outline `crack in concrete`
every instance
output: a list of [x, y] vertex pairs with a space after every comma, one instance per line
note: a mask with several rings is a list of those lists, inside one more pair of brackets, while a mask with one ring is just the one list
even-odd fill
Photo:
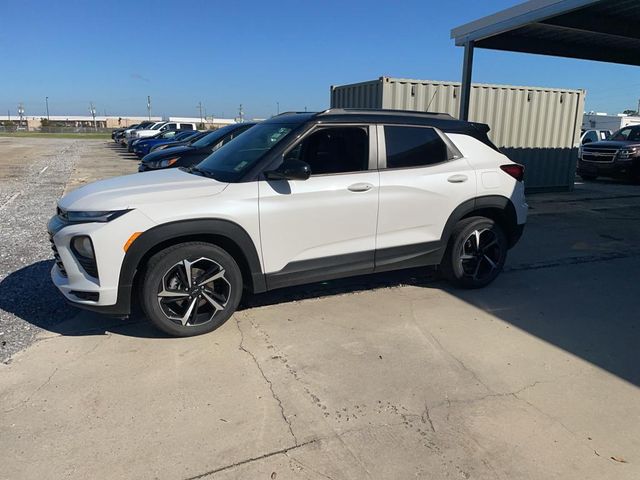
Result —
[[3, 414], [12, 412], [23, 406], [27, 403], [43, 388], [50, 383], [53, 377], [58, 371], [60, 367], [56, 367], [45, 381], [23, 400], [13, 407], [2, 411]]
[[423, 412], [421, 416], [421, 419], [423, 423], [428, 423], [432, 432], [436, 432], [433, 422], [430, 416], [429, 406], [428, 405], [426, 401], [425, 403], [425, 407]]
[[255, 457], [253, 457], [208, 471], [198, 475], [186, 478], [183, 480], [197, 480], [218, 473], [250, 463], [282, 454], [286, 455], [289, 451], [309, 445], [318, 442], [318, 439], [314, 439], [300, 444], [295, 445], [271, 452]]
[[294, 440], [296, 447], [299, 443], [297, 437], [293, 431], [291, 422], [285, 414], [284, 408], [281, 400], [274, 390], [272, 381], [266, 376], [262, 368], [255, 355], [244, 346], [244, 334], [240, 326], [240, 323], [237, 315], [235, 319], [237, 328], [240, 334], [240, 343], [238, 348], [250, 356], [258, 369], [261, 375], [267, 384], [274, 400], [276, 400], [279, 407], [282, 419], [284, 420], [288, 427], [289, 432]]

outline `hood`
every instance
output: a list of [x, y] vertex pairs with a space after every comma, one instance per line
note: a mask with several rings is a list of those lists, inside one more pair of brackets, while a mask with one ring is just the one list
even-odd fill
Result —
[[150, 162], [162, 160], [173, 156], [180, 155], [184, 154], [193, 150], [193, 147], [184, 145], [179, 146], [166, 148], [155, 152], [150, 153], [143, 158], [143, 162]]
[[167, 169], [124, 176], [98, 181], [79, 188], [62, 197], [58, 203], [62, 209], [76, 211], [105, 211], [135, 208], [145, 204], [166, 202], [170, 203], [176, 199], [181, 200], [215, 195], [223, 191], [227, 185], [213, 179], [188, 173], [178, 169]]
[[635, 146], [640, 146], [640, 141], [620, 141], [604, 140], [606, 141], [590, 142], [582, 145], [583, 148], [591, 148], [614, 149], [618, 149], [626, 147]]

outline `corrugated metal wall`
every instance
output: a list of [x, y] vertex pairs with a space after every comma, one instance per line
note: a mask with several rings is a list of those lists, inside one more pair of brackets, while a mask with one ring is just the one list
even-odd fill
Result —
[[[512, 159], [526, 166], [525, 182], [529, 191], [536, 190], [567, 190], [573, 188], [577, 155], [577, 147], [584, 108], [584, 91], [500, 85], [473, 84], [471, 95], [470, 120], [488, 124], [491, 128], [489, 135], [493, 142]], [[442, 82], [382, 77], [378, 80], [343, 86], [331, 87], [331, 108], [378, 108], [448, 113], [454, 117], [458, 117], [460, 97], [460, 82]]]

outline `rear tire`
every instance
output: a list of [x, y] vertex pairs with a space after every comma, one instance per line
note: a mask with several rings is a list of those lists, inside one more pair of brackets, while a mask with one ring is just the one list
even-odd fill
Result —
[[507, 239], [501, 227], [492, 220], [484, 217], [471, 217], [460, 221], [455, 227], [450, 238], [441, 266], [444, 277], [456, 286], [470, 289], [484, 287], [493, 281], [501, 272], [507, 257], [508, 245]]
[[154, 255], [148, 262], [141, 288], [141, 303], [144, 311], [151, 322], [158, 328], [169, 335], [179, 337], [195, 336], [213, 331], [227, 321], [235, 311], [241, 299], [243, 284], [241, 272], [233, 257], [220, 247], [205, 242], [189, 242], [169, 247]]

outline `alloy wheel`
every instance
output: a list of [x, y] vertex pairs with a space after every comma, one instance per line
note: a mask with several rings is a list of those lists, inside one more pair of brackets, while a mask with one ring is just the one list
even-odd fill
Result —
[[200, 325], [209, 322], [220, 312], [224, 310], [231, 296], [231, 284], [227, 279], [225, 269], [217, 262], [205, 257], [201, 257], [196, 260], [182, 260], [171, 267], [163, 276], [159, 285], [157, 295], [159, 306], [167, 318], [178, 324], [186, 327]]
[[476, 281], [480, 282], [492, 276], [499, 267], [503, 254], [497, 235], [492, 229], [477, 229], [472, 232], [463, 243], [460, 252], [459, 259], [465, 276], [469, 277]]

